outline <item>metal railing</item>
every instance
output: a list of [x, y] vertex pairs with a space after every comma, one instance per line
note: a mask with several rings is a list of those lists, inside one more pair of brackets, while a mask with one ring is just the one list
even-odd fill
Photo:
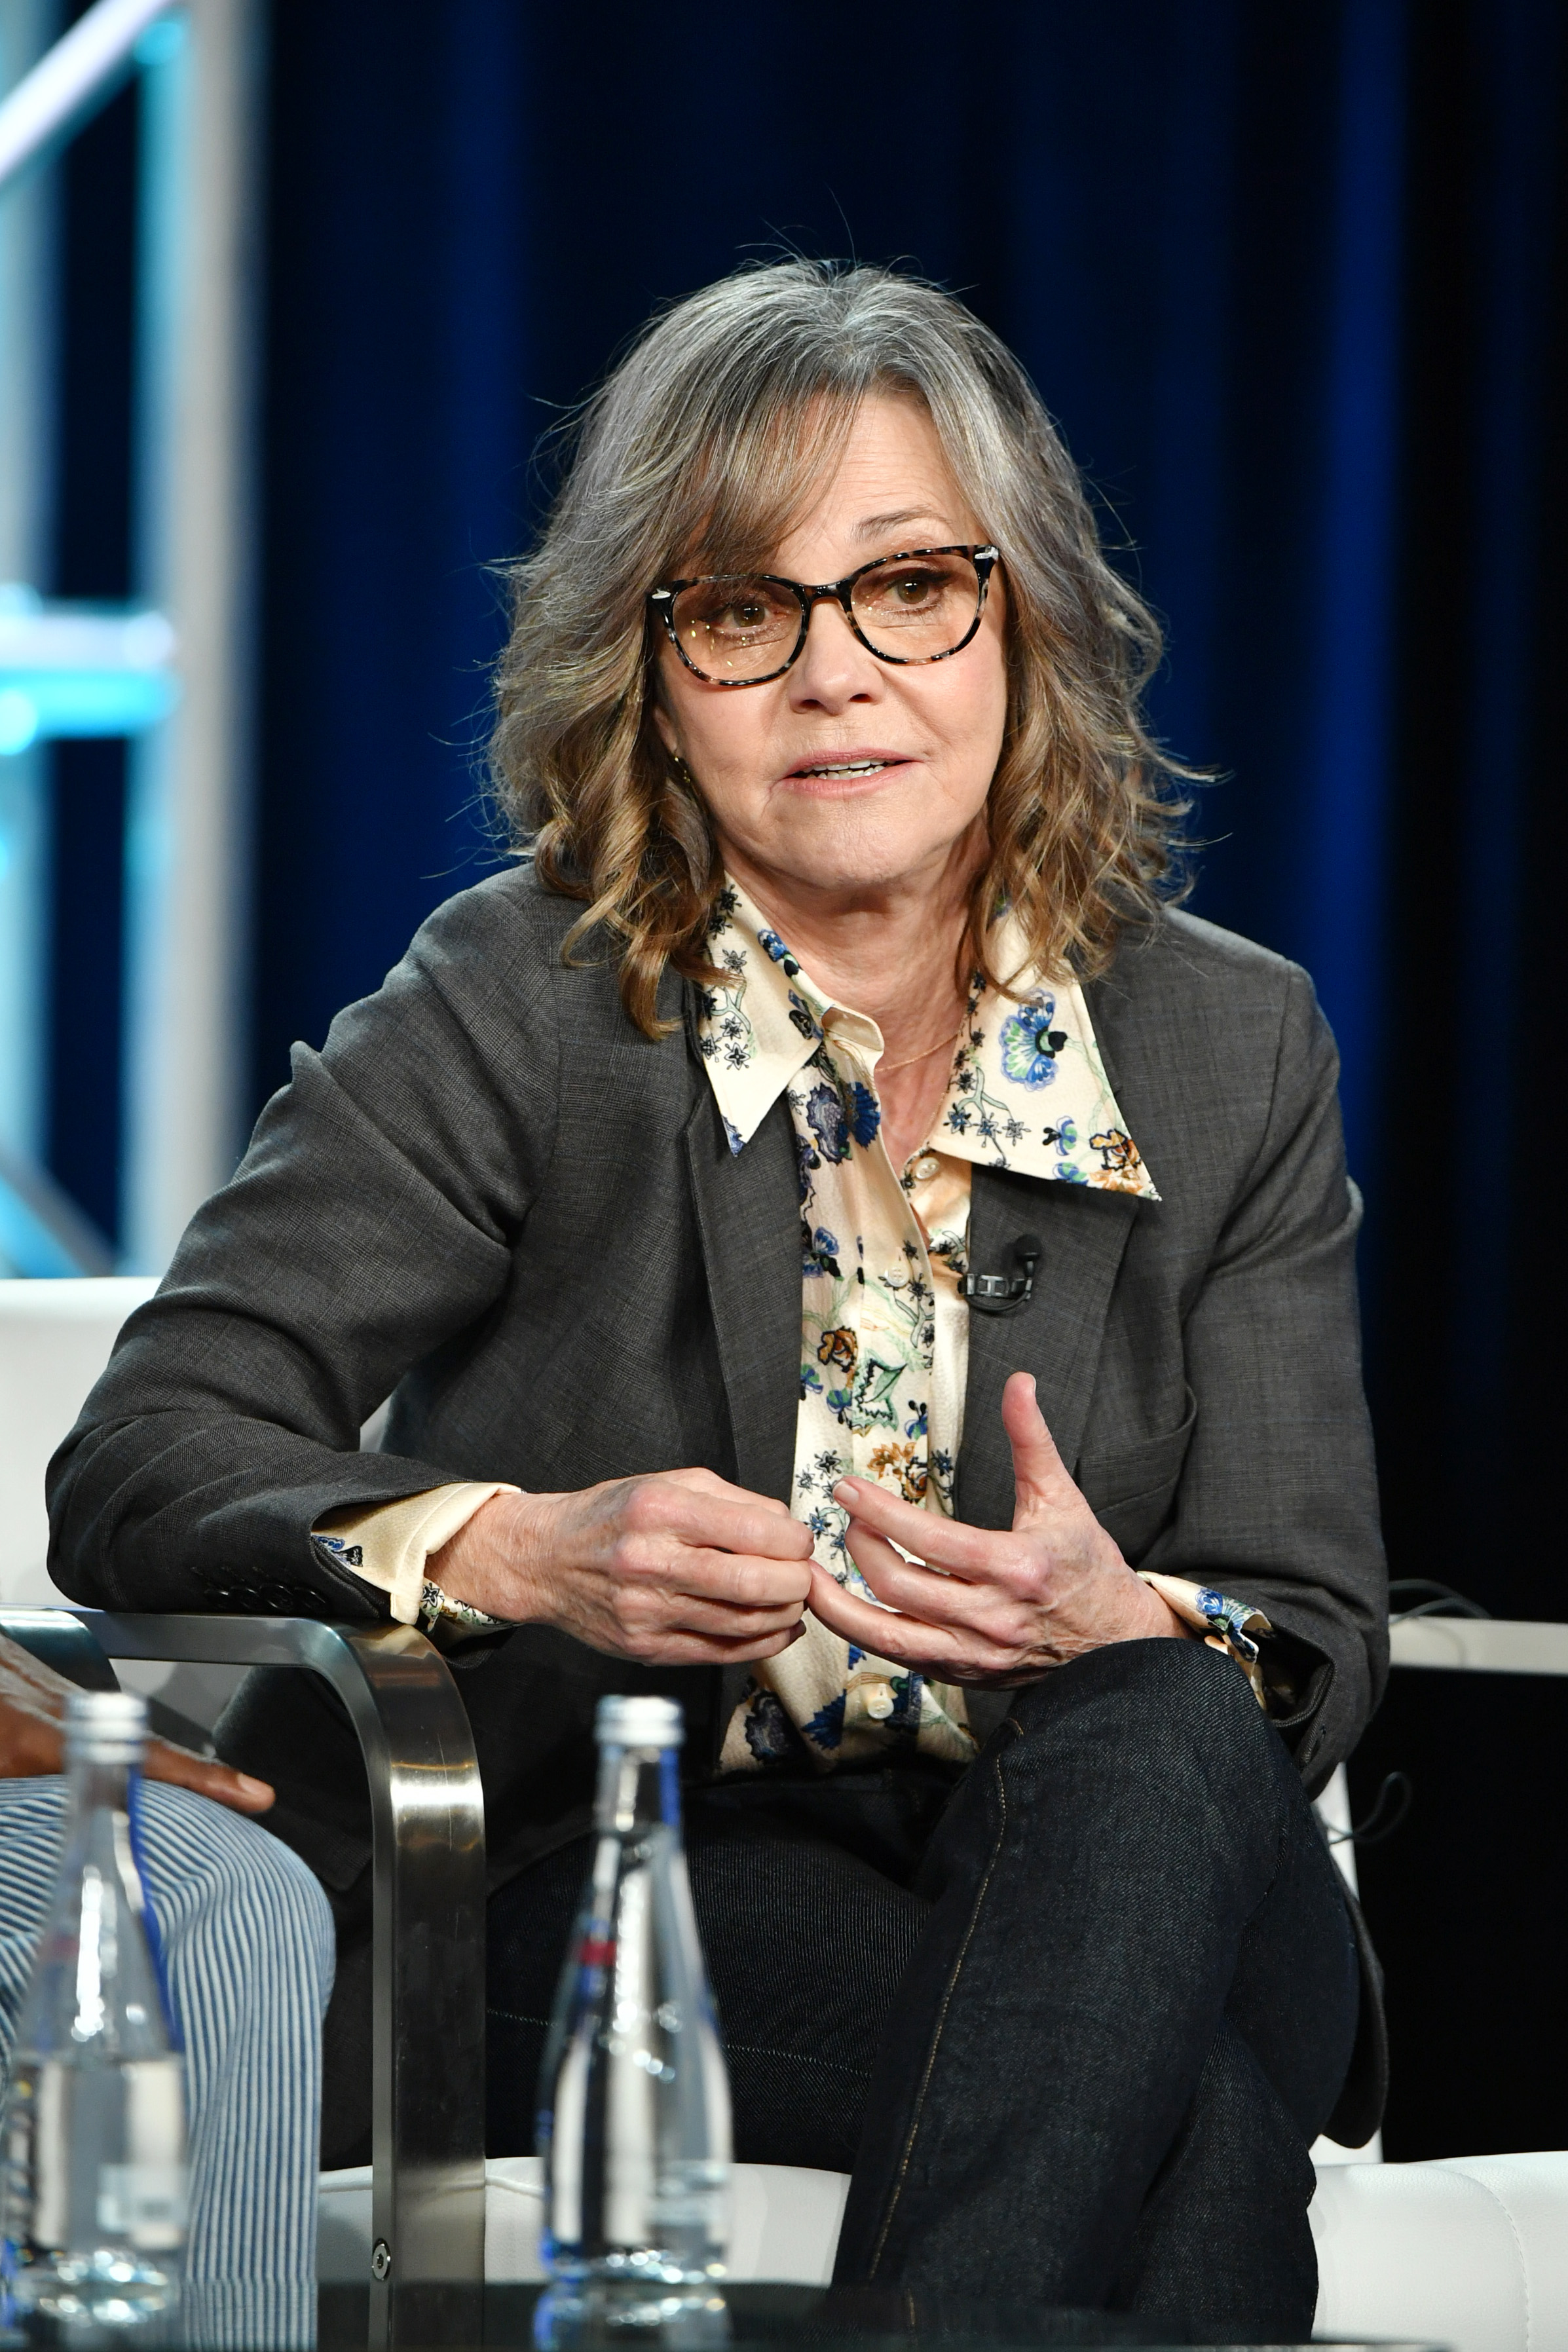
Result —
[[[255, 383], [251, 357], [259, 290], [258, 163], [265, 23], [263, 0], [98, 0], [0, 99], [0, 290], [16, 310], [0, 320], [0, 1141], [25, 1165], [43, 1158], [45, 1078], [37, 1041], [47, 1024], [48, 801], [34, 743], [70, 735], [124, 736], [130, 743], [124, 850], [124, 1065], [120, 1235], [128, 1265], [161, 1271], [191, 1213], [230, 1173], [241, 1135], [242, 855], [250, 754]], [[28, 586], [47, 572], [54, 247], [44, 166], [132, 74], [139, 78], [132, 497], [134, 600], [115, 611], [44, 604]], [[20, 1274], [51, 1275], [76, 1257], [68, 1219], [40, 1219], [27, 1194], [47, 1185], [37, 1168], [20, 1187], [0, 1168], [0, 1251]], [[7, 61], [30, 47], [12, 24]]]
[[137, 44], [150, 25], [174, 4], [174, 0], [97, 0], [12, 91], [0, 100], [0, 186], [71, 128], [84, 112], [98, 104], [129, 68]]

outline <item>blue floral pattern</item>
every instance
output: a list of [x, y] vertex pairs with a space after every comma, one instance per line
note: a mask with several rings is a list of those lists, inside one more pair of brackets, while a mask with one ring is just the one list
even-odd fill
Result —
[[1027, 1088], [1037, 1088], [1052, 1083], [1057, 1076], [1057, 1057], [1068, 1040], [1068, 1032], [1050, 1027], [1055, 1013], [1055, 999], [1043, 993], [1004, 1020], [998, 1034], [1003, 1076]]

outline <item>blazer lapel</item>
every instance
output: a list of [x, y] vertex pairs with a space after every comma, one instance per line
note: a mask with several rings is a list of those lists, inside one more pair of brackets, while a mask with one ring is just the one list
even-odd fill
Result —
[[1110, 1300], [1133, 1221], [1148, 1205], [1122, 1194], [975, 1166], [972, 1189], [969, 1260], [975, 1271], [1010, 1270], [1012, 1244], [1026, 1232], [1037, 1234], [1045, 1246], [1030, 1300], [1011, 1316], [991, 1316], [971, 1308], [964, 1416], [954, 1504], [956, 1517], [980, 1526], [1005, 1528], [1012, 1525], [1014, 1489], [1010, 1449], [999, 1417], [1003, 1387], [1014, 1370], [1035, 1374], [1042, 1414], [1069, 1470], [1075, 1465], [1091, 1396]]
[[738, 1156], [731, 1152], [711, 1088], [703, 1079], [684, 1138], [735, 1449], [737, 1483], [754, 1492], [789, 1502], [792, 1487], [800, 1372], [802, 1288], [798, 1188], [795, 1148], [786, 1108], [781, 1098]]

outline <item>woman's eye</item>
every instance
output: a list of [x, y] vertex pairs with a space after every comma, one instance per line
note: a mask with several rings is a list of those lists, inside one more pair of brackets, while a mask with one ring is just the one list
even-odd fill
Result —
[[680, 616], [689, 627], [702, 631], [714, 639], [751, 638], [775, 628], [781, 617], [772, 599], [753, 592], [714, 596], [709, 601], [687, 605]]
[[887, 575], [870, 584], [871, 600], [879, 604], [899, 610], [917, 610], [933, 601], [941, 593], [943, 584], [942, 576], [931, 572], [921, 571]]

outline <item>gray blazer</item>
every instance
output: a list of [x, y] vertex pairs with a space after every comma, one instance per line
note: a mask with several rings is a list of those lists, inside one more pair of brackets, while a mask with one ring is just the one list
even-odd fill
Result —
[[[238, 1173], [194, 1219], [157, 1297], [134, 1316], [50, 1471], [54, 1578], [68, 1594], [103, 1605], [384, 1617], [385, 1599], [315, 1553], [308, 1530], [331, 1507], [393, 1499], [451, 1478], [505, 1478], [531, 1489], [572, 1489], [627, 1473], [700, 1464], [761, 1493], [787, 1497], [792, 1475], [801, 1302], [795, 1153], [782, 1100], [742, 1155], [731, 1157], [691, 1034], [692, 991], [667, 974], [660, 1003], [684, 1026], [653, 1045], [627, 1024], [605, 956], [563, 966], [560, 941], [577, 911], [518, 866], [441, 907], [378, 992], [339, 1014], [321, 1053], [296, 1047], [292, 1080], [265, 1108]], [[1344, 1171], [1332, 1040], [1300, 969], [1205, 922], [1173, 912], [1131, 937], [1088, 997], [1116, 1096], [1162, 1195], [1159, 1203], [986, 1169], [973, 1171], [971, 1264], [1001, 1270], [1026, 1230], [1046, 1244], [1032, 1301], [1012, 1318], [973, 1317], [957, 1513], [980, 1526], [1010, 1525], [1013, 1484], [998, 1402], [1008, 1373], [1029, 1369], [1062, 1455], [1131, 1562], [1210, 1581], [1268, 1612], [1298, 1691], [1281, 1727], [1313, 1788], [1356, 1741], [1385, 1675], [1384, 1591], [1370, 1431], [1360, 1383], [1353, 1245], [1360, 1204]], [[495, 1880], [584, 1827], [592, 1784], [591, 1709], [603, 1689], [670, 1688], [689, 1707], [691, 1769], [710, 1769], [731, 1697], [714, 1669], [659, 1673], [600, 1655], [546, 1628], [529, 1628], [452, 1653], [480, 1753]], [[221, 1728], [223, 1752], [279, 1785], [277, 1824], [332, 1885], [351, 1885], [370, 1851], [365, 1793], [352, 1732], [312, 1676], [254, 1676]], [[358, 1452], [359, 1425], [392, 1394], [382, 1451]]]

